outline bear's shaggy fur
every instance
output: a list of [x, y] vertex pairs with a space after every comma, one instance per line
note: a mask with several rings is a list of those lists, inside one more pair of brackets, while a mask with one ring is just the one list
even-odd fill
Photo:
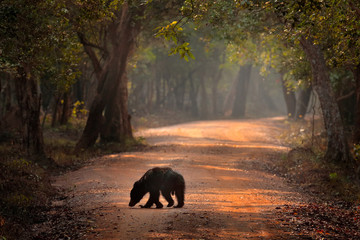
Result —
[[178, 205], [173, 207], [178, 208], [183, 207], [184, 203], [185, 183], [184, 179], [182, 175], [174, 171], [170, 168], [164, 168], [156, 167], [147, 171], [139, 180], [135, 182], [130, 194], [130, 198], [129, 206], [133, 207], [140, 201], [147, 192], [149, 192], [150, 196], [147, 202], [144, 206], [140, 205], [140, 207], [145, 208], [150, 208], [154, 203], [156, 206], [156, 208], [162, 208], [163, 206], [159, 199], [161, 193], [168, 202], [167, 208], [174, 205], [174, 201], [171, 196], [171, 194], [176, 196]]

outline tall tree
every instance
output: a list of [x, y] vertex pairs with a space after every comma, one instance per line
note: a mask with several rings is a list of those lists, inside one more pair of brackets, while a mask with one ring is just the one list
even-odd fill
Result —
[[328, 140], [327, 149], [325, 156], [326, 159], [332, 162], [342, 162], [353, 166], [353, 160], [351, 156], [340, 113], [339, 107], [331, 87], [329, 73], [324, 56], [319, 45], [315, 45], [310, 38], [302, 37], [301, 40], [301, 44], [308, 58], [312, 68], [313, 78], [312, 85], [318, 96], [320, 102]]
[[[92, 63], [98, 81], [98, 85], [96, 95], [91, 105], [86, 125], [82, 135], [77, 144], [77, 149], [87, 148], [93, 145], [101, 134], [101, 141], [114, 141], [123, 142], [128, 138], [132, 138], [132, 132], [130, 118], [127, 107], [127, 97], [128, 99], [126, 68], [129, 57], [135, 45], [135, 40], [140, 30], [140, 19], [144, 12], [146, 5], [138, 6], [134, 3], [127, 1], [114, 8], [113, 15], [110, 19], [105, 18], [99, 27], [101, 37], [99, 40], [101, 45], [94, 44], [86, 37], [84, 32], [78, 31], [78, 35], [81, 42]], [[101, 51], [98, 55], [96, 51]], [[75, 8], [79, 6], [71, 6]], [[100, 57], [104, 58], [101, 61]]]
[[292, 33], [292, 38], [299, 40], [301, 48], [303, 49], [310, 64], [312, 72], [312, 87], [317, 94], [320, 102], [324, 122], [327, 135], [328, 145], [327, 150], [325, 155], [325, 159], [331, 162], [340, 162], [345, 164], [352, 168], [356, 165], [350, 153], [347, 139], [345, 133], [344, 127], [340, 113], [339, 107], [332, 88], [329, 69], [326, 60], [323, 49], [334, 47], [331, 37], [328, 37], [329, 30], [323, 26], [339, 26], [338, 23], [333, 24], [330, 20], [332, 15], [343, 14], [347, 13], [339, 13], [343, 10], [338, 10], [339, 5], [327, 1], [319, 2], [305, 1], [305, 5], [291, 1], [286, 1], [281, 4], [273, 2], [272, 7], [278, 18], [284, 24], [284, 28]]

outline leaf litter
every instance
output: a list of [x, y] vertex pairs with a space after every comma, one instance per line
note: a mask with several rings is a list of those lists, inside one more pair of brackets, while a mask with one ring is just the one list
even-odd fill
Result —
[[290, 229], [296, 234], [309, 237], [311, 239], [346, 239], [350, 240], [360, 239], [360, 204], [351, 204], [344, 202], [338, 202], [336, 203], [313, 203], [301, 205], [285, 205], [282, 207], [278, 207], [277, 217], [279, 221], [280, 226]]

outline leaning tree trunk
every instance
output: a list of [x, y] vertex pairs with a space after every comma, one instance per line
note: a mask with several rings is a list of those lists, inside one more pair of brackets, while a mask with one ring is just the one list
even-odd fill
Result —
[[21, 132], [23, 145], [26, 149], [27, 155], [37, 160], [44, 160], [45, 158], [44, 146], [42, 128], [41, 129], [40, 119], [41, 97], [39, 91], [37, 83], [28, 66], [19, 69], [15, 84], [16, 84], [16, 91], [18, 103], [20, 109], [22, 126]]
[[248, 89], [250, 78], [250, 77], [252, 66], [251, 64], [246, 64], [248, 65], [241, 66], [238, 75], [238, 82], [237, 82], [235, 98], [234, 104], [232, 110], [232, 117], [243, 117], [245, 116], [246, 106], [246, 102]]
[[287, 115], [289, 119], [293, 119], [295, 118], [296, 110], [296, 98], [295, 93], [292, 89], [288, 89], [285, 82], [283, 75], [283, 73], [281, 73], [281, 77], [283, 94], [287, 110]]
[[319, 45], [313, 44], [312, 40], [308, 38], [302, 37], [300, 41], [302, 47], [311, 65], [313, 78], [312, 83], [313, 88], [317, 94], [319, 99], [328, 140], [327, 149], [325, 156], [325, 160], [332, 162], [341, 162], [353, 168], [355, 167], [354, 160], [350, 153], [340, 113], [339, 107], [331, 87], [329, 74], [324, 57]]
[[[89, 111], [89, 115], [84, 129], [81, 137], [76, 146], [76, 150], [85, 149], [90, 147], [94, 145], [99, 136], [104, 120], [103, 112], [107, 102], [107, 98], [109, 98], [110, 94], [109, 90], [112, 84], [114, 89], [117, 87], [117, 83], [115, 80], [115, 86], [110, 82], [116, 78], [111, 74], [111, 70], [116, 69], [116, 62], [114, 58], [108, 58], [106, 65], [107, 67], [100, 73], [95, 75], [99, 76], [98, 83], [97, 92], [92, 103]], [[110, 66], [115, 64], [115, 68]]]

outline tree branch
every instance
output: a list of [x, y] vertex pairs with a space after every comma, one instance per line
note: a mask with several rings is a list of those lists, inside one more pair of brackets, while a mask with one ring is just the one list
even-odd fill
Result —
[[[103, 69], [102, 68], [100, 64], [100, 62], [93, 49], [91, 48], [95, 46], [87, 41], [83, 33], [77, 32], [79, 39], [83, 46], [85, 51], [89, 57], [91, 61], [94, 68], [95, 74], [98, 80], [100, 81]], [[99, 48], [98, 46], [97, 48]]]
[[355, 92], [354, 90], [345, 95], [341, 96], [336, 99], [338, 102], [342, 100], [346, 99], [352, 96]]

